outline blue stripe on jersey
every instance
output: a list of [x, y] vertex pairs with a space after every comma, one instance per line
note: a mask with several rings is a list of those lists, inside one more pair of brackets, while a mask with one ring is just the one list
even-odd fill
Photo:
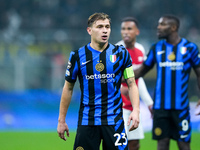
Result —
[[153, 67], [154, 64], [157, 63], [157, 78], [155, 91], [154, 98], [154, 109], [178, 109], [180, 110], [189, 107], [188, 91], [188, 84], [191, 68], [200, 67], [200, 63], [199, 52], [197, 46], [193, 43], [190, 42], [183, 38], [182, 38], [181, 42], [177, 44], [179, 45], [174, 46], [168, 43], [164, 40], [162, 40], [153, 45], [150, 50], [147, 58], [144, 64], [149, 67]]
[[[91, 48], [89, 44], [81, 48], [77, 51], [71, 52], [70, 56], [71, 67], [67, 69], [68, 73], [66, 76], [66, 80], [70, 82], [78, 76], [79, 78], [80, 86], [82, 94], [81, 95], [81, 101], [79, 113], [79, 118], [78, 125], [114, 125], [122, 116], [122, 101], [120, 91], [121, 80], [122, 74], [125, 68], [130, 67], [132, 64], [128, 51], [124, 48], [110, 44], [109, 44], [107, 48], [102, 52], [97, 51]], [[115, 59], [111, 60], [111, 56], [116, 56], [116, 61]]]
[[181, 136], [180, 136], [179, 141], [190, 142], [191, 138], [191, 123], [190, 118], [189, 109], [186, 109], [182, 111], [179, 115], [180, 120], [183, 120], [179, 123], [179, 127], [181, 130], [179, 132], [180, 135], [185, 135], [187, 136], [185, 138], [181, 138]]

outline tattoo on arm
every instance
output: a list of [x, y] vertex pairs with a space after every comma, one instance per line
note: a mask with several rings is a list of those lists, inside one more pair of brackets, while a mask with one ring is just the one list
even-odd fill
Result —
[[130, 77], [132, 78], [128, 78], [126, 81], [129, 88], [133, 83], [135, 85], [136, 84], [135, 81], [134, 77]]

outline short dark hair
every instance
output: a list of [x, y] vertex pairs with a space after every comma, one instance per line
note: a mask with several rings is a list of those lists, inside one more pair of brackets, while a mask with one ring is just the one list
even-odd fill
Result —
[[102, 13], [95, 13], [91, 15], [88, 19], [88, 27], [91, 27], [95, 21], [96, 22], [98, 20], [103, 20], [108, 19], [111, 24], [111, 20], [108, 14]]
[[173, 21], [171, 22], [176, 25], [177, 29], [177, 32], [180, 26], [180, 22], [179, 18], [175, 16], [170, 14], [167, 14], [162, 16], [164, 18], [166, 18]]
[[122, 22], [126, 22], [130, 21], [135, 23], [138, 29], [139, 25], [138, 20], [136, 18], [132, 17], [126, 17], [122, 19]]

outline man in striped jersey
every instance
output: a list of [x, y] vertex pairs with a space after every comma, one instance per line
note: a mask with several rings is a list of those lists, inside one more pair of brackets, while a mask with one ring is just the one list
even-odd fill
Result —
[[[122, 20], [121, 27], [121, 32], [122, 40], [117, 43], [116, 45], [121, 45], [125, 46], [129, 53], [132, 59], [132, 65], [133, 69], [135, 69], [139, 68], [142, 64], [145, 58], [145, 50], [143, 46], [140, 43], [136, 42], [136, 38], [139, 34], [138, 22], [135, 18], [131, 17], [126, 17]], [[128, 139], [128, 144], [129, 150], [137, 150], [141, 147], [140, 146], [139, 140], [144, 138], [144, 133], [141, 122], [140, 123], [137, 129], [133, 130], [134, 131], [129, 131], [129, 126], [127, 125], [129, 116], [131, 113], [133, 109], [128, 95], [128, 90], [127, 86], [125, 82], [123, 82], [121, 86], [122, 99], [123, 103], [123, 115], [125, 124], [125, 128]], [[152, 107], [153, 101], [150, 95], [149, 94], [144, 81], [142, 77], [135, 81], [137, 85], [139, 90], [139, 94], [141, 98], [149, 108], [150, 112], [152, 111]]]
[[156, 62], [157, 66], [157, 80], [156, 84], [154, 101], [153, 110], [153, 131], [152, 129], [153, 139], [158, 141], [157, 148], [158, 146], [158, 150], [168, 150], [169, 148], [170, 139], [176, 140], [180, 150], [190, 150], [191, 130], [190, 116], [189, 111], [188, 86], [189, 76], [192, 67], [197, 77], [197, 82], [200, 89], [200, 54], [197, 45], [179, 36], [178, 31], [180, 22], [178, 18], [172, 15], [165, 15], [160, 18], [158, 22], [157, 31], [157, 35], [159, 39], [164, 39], [152, 45], [149, 52], [146, 60], [140, 68], [135, 71], [136, 78], [145, 74], [153, 67]]
[[66, 80], [64, 85], [60, 103], [60, 107], [57, 130], [59, 137], [66, 141], [65, 131], [69, 137], [69, 130], [65, 120], [66, 114], [70, 103], [74, 85], [74, 84], [78, 76], [79, 79], [81, 92], [79, 115], [77, 132], [73, 150], [81, 149], [88, 150], [98, 150], [102, 139], [103, 141], [103, 150], [128, 149], [127, 140], [124, 127], [124, 123], [122, 113], [122, 101], [120, 89], [122, 74], [126, 80], [129, 90], [130, 99], [134, 108], [129, 118], [129, 124], [132, 119], [130, 131], [137, 128], [139, 123], [139, 96], [133, 73], [131, 58], [127, 50], [122, 46], [115, 46], [109, 43], [108, 42], [111, 30], [110, 23], [110, 19], [108, 15], [103, 13], [95, 13], [89, 17], [87, 31], [91, 38], [91, 42], [75, 51], [71, 52], [70, 55], [65, 77]]

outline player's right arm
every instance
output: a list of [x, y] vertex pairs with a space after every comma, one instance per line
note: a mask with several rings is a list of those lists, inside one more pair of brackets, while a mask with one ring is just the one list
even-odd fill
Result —
[[135, 79], [139, 79], [137, 78], [142, 77], [150, 70], [150, 68], [143, 64], [142, 65], [142, 66], [135, 70], [134, 71], [135, 75]]
[[153, 68], [155, 61], [155, 55], [156, 55], [153, 48], [155, 47], [153, 45], [150, 49], [149, 54], [148, 52], [147, 58], [143, 64], [142, 65], [142, 66], [135, 70], [134, 71], [135, 75], [135, 79], [138, 79], [139, 77], [143, 77], [147, 72]]
[[66, 141], [65, 133], [65, 131], [68, 137], [69, 137], [69, 130], [68, 126], [65, 121], [66, 116], [69, 106], [69, 105], [71, 101], [73, 91], [74, 83], [71, 83], [67, 81], [65, 81], [61, 97], [59, 113], [58, 123], [57, 128], [58, 136], [62, 139]]

